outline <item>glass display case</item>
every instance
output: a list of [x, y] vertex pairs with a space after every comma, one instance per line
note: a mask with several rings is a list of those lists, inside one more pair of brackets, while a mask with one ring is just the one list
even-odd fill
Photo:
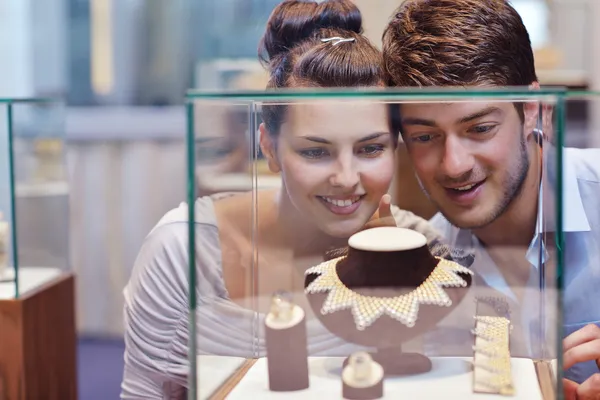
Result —
[[77, 395], [76, 360], [75, 293], [74, 277], [69, 264], [68, 238], [69, 226], [69, 192], [66, 166], [64, 138], [64, 106], [59, 100], [40, 98], [0, 99], [0, 211], [2, 215], [0, 224], [0, 398], [49, 398], [74, 399]]
[[[554, 399], [561, 390], [561, 359], [563, 287], [563, 211], [572, 206], [562, 195], [578, 184], [563, 177], [563, 143], [573, 125], [566, 106], [576, 99], [562, 88], [504, 89], [336, 90], [237, 92], [189, 92], [187, 97], [188, 133], [189, 337], [183, 343], [189, 347], [188, 399], [284, 398], [436, 398], [487, 399], [500, 395], [529, 400]], [[394, 206], [407, 198], [424, 195], [439, 211], [431, 220]], [[412, 185], [396, 178], [400, 172], [415, 179]], [[385, 194], [393, 194], [388, 208]]]
[[17, 298], [51, 281], [70, 269], [68, 263], [68, 189], [64, 141], [64, 115], [62, 103], [54, 100], [41, 99], [4, 99], [0, 101], [0, 134], [0, 170], [2, 174], [0, 193], [0, 212], [2, 216], [0, 224], [0, 300]]

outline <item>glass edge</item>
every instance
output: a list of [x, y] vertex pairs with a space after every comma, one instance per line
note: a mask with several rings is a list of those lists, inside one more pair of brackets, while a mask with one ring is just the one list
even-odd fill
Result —
[[505, 88], [479, 88], [475, 89], [469, 88], [403, 88], [369, 89], [363, 90], [355, 88], [307, 90], [290, 89], [241, 91], [206, 91], [194, 89], [188, 90], [185, 96], [187, 101], [192, 101], [200, 99], [229, 100], [254, 100], [287, 99], [291, 100], [313, 98], [371, 98], [406, 99], [439, 97], [454, 98], [462, 98], [467, 96], [508, 98], [517, 96], [525, 98], [537, 98], [548, 96], [593, 95], [594, 92], [579, 91], [569, 92], [565, 87], [545, 87], [538, 89], [531, 89], [527, 87], [507, 87]]
[[27, 103], [64, 103], [64, 100], [62, 98], [42, 97], [32, 97], [30, 98], [26, 97], [21, 98], [0, 98], [0, 103], [8, 104]]
[[8, 133], [7, 137], [8, 141], [8, 164], [10, 199], [10, 210], [11, 218], [10, 235], [13, 267], [14, 275], [15, 293], [14, 298], [19, 300], [20, 296], [19, 262], [18, 244], [17, 243], [17, 233], [18, 225], [16, 207], [16, 201], [15, 184], [16, 186], [15, 173], [14, 146], [13, 117], [13, 112], [12, 103], [6, 103], [7, 123]]
[[559, 98], [557, 105], [557, 112], [555, 116], [555, 121], [557, 129], [556, 142], [556, 153], [555, 158], [557, 174], [556, 179], [556, 193], [555, 197], [556, 205], [555, 210], [556, 226], [557, 268], [555, 287], [557, 288], [557, 297], [556, 302], [558, 327], [557, 325], [557, 366], [556, 389], [558, 398], [563, 398], [563, 382], [561, 378], [563, 369], [563, 351], [562, 340], [559, 338], [564, 338], [564, 328], [563, 324], [564, 320], [563, 296], [564, 284], [564, 241], [563, 220], [564, 212], [563, 208], [564, 204], [563, 199], [563, 161], [564, 137], [566, 126], [566, 102], [567, 98]]
[[195, 151], [195, 145], [193, 104], [186, 104], [187, 124], [186, 128], [187, 166], [187, 194], [186, 194], [188, 205], [188, 253], [189, 295], [188, 293], [189, 309], [189, 336], [188, 357], [190, 368], [190, 372], [188, 376], [188, 400], [196, 400], [198, 392], [196, 350], [197, 352], [196, 325], [196, 309], [197, 305], [196, 292], [196, 281], [195, 258], [196, 254], [195, 223]]

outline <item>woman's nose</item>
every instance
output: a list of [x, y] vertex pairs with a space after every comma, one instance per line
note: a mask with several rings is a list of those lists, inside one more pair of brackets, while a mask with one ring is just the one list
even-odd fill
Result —
[[357, 185], [360, 179], [360, 175], [351, 161], [345, 162], [338, 162], [336, 169], [332, 175], [331, 174], [330, 183], [331, 185], [336, 187], [351, 188]]

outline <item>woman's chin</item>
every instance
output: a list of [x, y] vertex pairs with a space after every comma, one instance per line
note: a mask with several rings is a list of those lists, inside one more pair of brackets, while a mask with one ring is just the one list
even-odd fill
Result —
[[359, 221], [347, 221], [339, 222], [340, 221], [327, 224], [320, 228], [328, 235], [335, 238], [344, 239], [348, 239], [354, 234], [360, 231], [364, 226], [366, 222], [363, 223]]

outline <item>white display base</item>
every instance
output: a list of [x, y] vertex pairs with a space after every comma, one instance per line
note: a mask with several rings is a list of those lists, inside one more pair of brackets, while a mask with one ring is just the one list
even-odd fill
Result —
[[[18, 272], [19, 276], [19, 295], [21, 296], [32, 290], [37, 288], [51, 281], [61, 275], [61, 270], [57, 268], [43, 267], [21, 267]], [[16, 290], [14, 279], [9, 282], [0, 282], [0, 300], [9, 300], [15, 298]], [[6, 272], [7, 273], [14, 278], [14, 271], [12, 268], [8, 268]]]
[[[436, 357], [432, 358], [433, 368], [429, 373], [409, 377], [389, 378], [384, 379], [384, 399], [400, 399], [438, 400], [444, 398], [455, 399], [497, 400], [499, 395], [472, 393], [472, 369], [471, 358]], [[309, 357], [310, 379], [310, 388], [302, 391], [281, 393], [268, 391], [268, 384], [267, 363], [265, 358], [259, 359], [227, 397], [228, 400], [245, 400], [253, 398], [262, 399], [277, 399], [285, 397], [285, 399], [339, 399], [342, 395], [342, 384], [340, 375], [344, 358], [338, 357]], [[533, 360], [527, 359], [512, 359], [512, 367], [515, 390], [515, 395], [510, 399], [521, 400], [543, 400]], [[204, 383], [208, 384], [210, 375], [205, 375]], [[205, 366], [206, 371], [213, 370], [210, 366]]]
[[16, 185], [15, 193], [17, 197], [35, 197], [58, 196], [64, 196], [69, 194], [69, 187], [67, 182], [62, 182], [46, 182], [42, 183], [20, 184]]
[[15, 275], [14, 270], [12, 267], [4, 266], [6, 267], [0, 267], [0, 268], [4, 268], [0, 270], [0, 281], [13, 280], [14, 280]]
[[558, 378], [557, 369], [558, 368], [557, 361], [556, 359], [550, 361], [551, 370], [553, 375], [553, 378], [556, 379]]
[[202, 355], [197, 357], [197, 399], [202, 400], [209, 399], [211, 395], [239, 369], [246, 360], [245, 358], [217, 356]]

